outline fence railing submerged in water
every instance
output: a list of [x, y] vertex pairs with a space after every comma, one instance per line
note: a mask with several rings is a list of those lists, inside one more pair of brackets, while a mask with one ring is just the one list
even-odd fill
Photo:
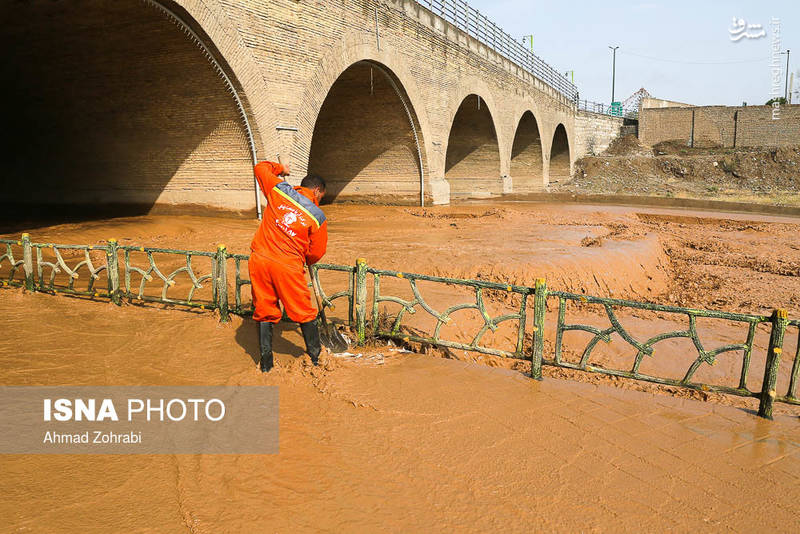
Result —
[[[50, 243], [32, 243], [28, 234], [23, 234], [19, 241], [0, 239], [0, 246], [5, 246], [5, 252], [0, 258], [0, 268], [5, 260], [10, 264], [10, 273], [2, 285], [24, 287], [28, 290], [69, 294], [92, 297], [106, 297], [118, 304], [125, 298], [135, 300], [213, 309], [227, 309], [227, 288], [220, 290], [219, 281], [224, 279], [228, 256], [223, 245], [216, 253], [151, 247], [122, 246], [112, 239], [105, 245], [70, 245]], [[155, 261], [154, 254], [167, 254], [181, 259], [181, 266], [164, 274]], [[189, 281], [185, 298], [174, 298], [169, 291], [176, 283], [175, 278], [184, 272]], [[205, 258], [209, 263], [207, 274], [197, 275], [195, 258]], [[196, 290], [204, 288], [203, 282], [211, 283], [211, 295], [205, 298], [195, 298]], [[87, 271], [88, 281], [85, 289], [76, 289], [75, 282], [80, 278], [82, 269]], [[149, 281], [160, 283], [159, 291], [155, 294], [146, 292]], [[56, 284], [58, 273], [64, 273], [68, 279], [65, 284]], [[135, 256], [143, 256], [146, 261], [146, 265], [135, 265]], [[13, 246], [22, 248], [21, 258], [17, 260], [14, 255]], [[102, 288], [98, 283], [104, 271], [106, 282]], [[16, 274], [22, 268], [23, 280], [16, 280]], [[69, 265], [77, 259], [68, 255], [77, 252], [79, 262]], [[47, 251], [52, 254], [52, 258], [44, 258]]]
[[[531, 361], [531, 377], [542, 378], [542, 364], [704, 391], [760, 398], [759, 415], [771, 419], [774, 401], [800, 405], [797, 391], [800, 380], [800, 319], [789, 319], [784, 310], [777, 310], [770, 316], [703, 310], [576, 294], [548, 290], [544, 279], [538, 279], [533, 287], [478, 280], [458, 279], [370, 268], [362, 258], [354, 266], [318, 264], [308, 270], [319, 283], [320, 272], [345, 273], [348, 288], [328, 295], [320, 282], [322, 307], [334, 309], [336, 299], [347, 300], [346, 323], [354, 328], [358, 344], [366, 341], [369, 331], [372, 336]], [[104, 245], [68, 245], [31, 242], [27, 233], [18, 240], [0, 239], [0, 270], [8, 263], [8, 273], [1, 285], [23, 287], [29, 290], [106, 298], [119, 305], [125, 299], [218, 311], [222, 321], [228, 320], [230, 313], [245, 315], [252, 312], [242, 295], [242, 288], [251, 283], [242, 270], [250, 256], [229, 253], [223, 244], [214, 252], [120, 245], [113, 238]], [[644, 359], [654, 357], [656, 343], [675, 338], [689, 339], [697, 354], [681, 379], [665, 378], [639, 371]], [[661, 332], [640, 342], [618, 320], [619, 309], [638, 310], [688, 318], [688, 329]], [[711, 349], [705, 348], [698, 333], [697, 319], [715, 319], [747, 325], [747, 336], [739, 343], [730, 343]], [[719, 354], [740, 352], [742, 359], [735, 387], [709, 384], [694, 379], [702, 365], [714, 365]], [[599, 342], [610, 343], [614, 333], [635, 350], [632, 364], [626, 369], [591, 364], [590, 359]], [[441, 285], [453, 293], [455, 288], [470, 289], [474, 298], [438, 311], [423, 296], [419, 286], [421, 282]], [[443, 338], [442, 328], [450, 323], [453, 314], [467, 309], [478, 313], [483, 322], [468, 342]], [[756, 331], [761, 324], [771, 328], [761, 389], [748, 388], [748, 379], [754, 371], [752, 361]], [[603, 327], [567, 322], [568, 303], [601, 307], [609, 326]], [[785, 394], [777, 393], [778, 375], [786, 332], [790, 329], [798, 335]], [[516, 323], [514, 350], [504, 350], [481, 343], [486, 333], [507, 322]], [[577, 363], [563, 359], [564, 333], [574, 330], [591, 334]], [[545, 321], [549, 298], [558, 306], [553, 358], [544, 358]], [[491, 316], [486, 304], [493, 294], [519, 299], [514, 312]], [[403, 321], [421, 310], [436, 322], [430, 333], [420, 332]], [[409, 298], [387, 294], [381, 280], [406, 281], [411, 294]], [[394, 317], [381, 316], [380, 305], [391, 302], [401, 308]], [[228, 263], [233, 262], [233, 306], [229, 302]], [[84, 269], [89, 277], [85, 289], [78, 289], [74, 283]], [[160, 268], [155, 255], [171, 258], [169, 270]], [[68, 281], [57, 283], [57, 274], [64, 273]], [[101, 272], [105, 275], [105, 285], [101, 287]], [[527, 327], [532, 306], [532, 326]], [[178, 289], [185, 293], [176, 297]]]

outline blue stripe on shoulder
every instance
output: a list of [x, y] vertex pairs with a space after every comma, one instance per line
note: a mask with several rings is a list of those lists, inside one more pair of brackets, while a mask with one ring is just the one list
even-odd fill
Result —
[[312, 201], [297, 191], [286, 181], [282, 181], [275, 186], [299, 204], [311, 214], [318, 222], [320, 226], [326, 221], [326, 217], [323, 211]]

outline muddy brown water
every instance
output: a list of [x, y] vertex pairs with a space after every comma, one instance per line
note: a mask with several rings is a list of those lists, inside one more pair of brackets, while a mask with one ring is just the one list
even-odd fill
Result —
[[[277, 370], [266, 377], [256, 371], [257, 339], [253, 322], [237, 318], [222, 326], [211, 313], [128, 305], [116, 308], [106, 302], [0, 290], [3, 335], [0, 344], [0, 380], [7, 385], [271, 384], [281, 387], [280, 454], [269, 456], [3, 456], [0, 513], [8, 531], [256, 532], [298, 530], [504, 530], [617, 531], [624, 528], [688, 530], [792, 529], [800, 490], [800, 431], [796, 410], [781, 409], [772, 423], [752, 416], [753, 403], [702, 402], [662, 392], [634, 391], [632, 385], [549, 372], [543, 382], [530, 381], [513, 363], [474, 354], [454, 353], [455, 359], [394, 352], [384, 345], [366, 349], [382, 359], [325, 359], [323, 368], [309, 368], [296, 327], [281, 324]], [[724, 300], [726, 310], [762, 313], [778, 306], [798, 312], [797, 223], [789, 219], [605, 207], [482, 203], [427, 209], [328, 205], [331, 238], [327, 262], [349, 264], [364, 256], [374, 267], [527, 284], [544, 275], [552, 289], [701, 306]], [[246, 252], [255, 221], [187, 216], [147, 216], [27, 229], [35, 242], [93, 244], [114, 236], [122, 243], [213, 251], [221, 241], [233, 252]], [[652, 372], [681, 374], [687, 367], [687, 350], [678, 339], [650, 363]], [[631, 315], [622, 319], [637, 334], [680, 326], [680, 319]], [[710, 347], [740, 338], [740, 330], [708, 324], [704, 341]], [[432, 304], [443, 308], [470, 296], [426, 286]], [[452, 325], [449, 335], [469, 337], [481, 320], [466, 314]], [[711, 382], [737, 372], [734, 357], [704, 371]], [[627, 349], [615, 340], [597, 355], [599, 362], [615, 362]], [[515, 340], [511, 326], [486, 340], [500, 345]], [[574, 318], [600, 323], [602, 315], [576, 308]], [[499, 299], [488, 302], [494, 315], [515, 304]], [[758, 355], [766, 343], [762, 332], [756, 342]], [[786, 354], [797, 340], [787, 335]], [[328, 285], [342, 283], [330, 274]]]

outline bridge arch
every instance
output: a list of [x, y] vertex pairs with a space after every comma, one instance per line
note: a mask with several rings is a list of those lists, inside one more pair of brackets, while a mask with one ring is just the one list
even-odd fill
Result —
[[275, 128], [278, 123], [278, 113], [268, 96], [275, 93], [272, 86], [261, 74], [259, 67], [250, 49], [242, 38], [235, 23], [227, 16], [225, 6], [218, 0], [139, 0], [140, 3], [149, 4], [158, 10], [160, 6], [173, 13], [198, 33], [203, 43], [212, 55], [223, 67], [242, 101], [243, 107], [252, 129], [256, 152], [258, 159], [266, 159], [272, 151], [282, 149]]
[[544, 149], [541, 134], [541, 128], [534, 112], [527, 108], [522, 114], [517, 122], [511, 149], [510, 162], [510, 174], [513, 181], [513, 193], [523, 193], [540, 189], [544, 183]]
[[550, 151], [549, 164], [549, 182], [560, 181], [564, 181], [570, 177], [571, 169], [571, 144], [565, 126], [560, 122], [556, 127], [553, 134]]
[[232, 36], [237, 34], [213, 0], [183, 2], [122, 0], [114, 2], [68, 3], [38, 2], [12, 3], [1, 8], [6, 26], [3, 39], [13, 43], [14, 55], [5, 63], [11, 82], [2, 88], [7, 102], [16, 102], [7, 127], [15, 133], [15, 141], [5, 147], [4, 161], [9, 162], [2, 184], [18, 204], [80, 204], [79, 214], [89, 205], [135, 213], [150, 209], [155, 203], [214, 205], [247, 210], [255, 206], [252, 172], [253, 155], [275, 145], [273, 110], [258, 95], [267, 91], [244, 45]]
[[446, 146], [444, 176], [450, 185], [451, 197], [499, 195], [503, 193], [503, 183], [501, 179], [501, 156], [499, 131], [496, 125], [493, 103], [488, 103], [484, 97], [476, 93], [470, 93], [458, 101], [458, 106], [453, 114]]
[[423, 193], [421, 186], [425, 171], [424, 140], [416, 113], [396, 75], [383, 65], [373, 61], [363, 60], [353, 64], [343, 71], [330, 88], [321, 107], [314, 125], [308, 160], [308, 172], [322, 175], [328, 184], [327, 201], [348, 197], [369, 200], [377, 196], [387, 201], [404, 203], [417, 201]]
[[341, 199], [380, 199], [387, 202], [419, 204], [421, 195], [420, 181], [424, 183], [423, 195], [426, 203], [433, 201], [431, 188], [436, 182], [429, 176], [430, 123], [421, 93], [405, 59], [399, 54], [386, 51], [395, 49], [388, 35], [379, 50], [375, 41], [358, 32], [345, 34], [338, 46], [328, 51], [307, 84], [299, 108], [292, 148], [293, 180], [297, 181], [307, 172], [317, 172], [329, 182], [329, 194], [325, 201]]

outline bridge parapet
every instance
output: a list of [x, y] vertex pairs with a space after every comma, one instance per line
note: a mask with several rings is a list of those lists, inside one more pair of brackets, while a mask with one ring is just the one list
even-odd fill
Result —
[[[558, 97], [569, 103], [576, 103], [578, 99], [578, 91], [576, 85], [539, 57], [516, 40], [498, 25], [463, 0], [419, 0], [411, 3], [422, 5], [435, 20], [426, 21], [430, 25], [449, 35], [455, 28], [476, 43], [466, 43], [470, 51], [487, 56], [493, 53], [511, 64], [509, 70], [522, 70], [516, 74], [524, 78], [534, 77], [541, 89], [549, 88]], [[453, 27], [445, 29], [445, 25]]]

